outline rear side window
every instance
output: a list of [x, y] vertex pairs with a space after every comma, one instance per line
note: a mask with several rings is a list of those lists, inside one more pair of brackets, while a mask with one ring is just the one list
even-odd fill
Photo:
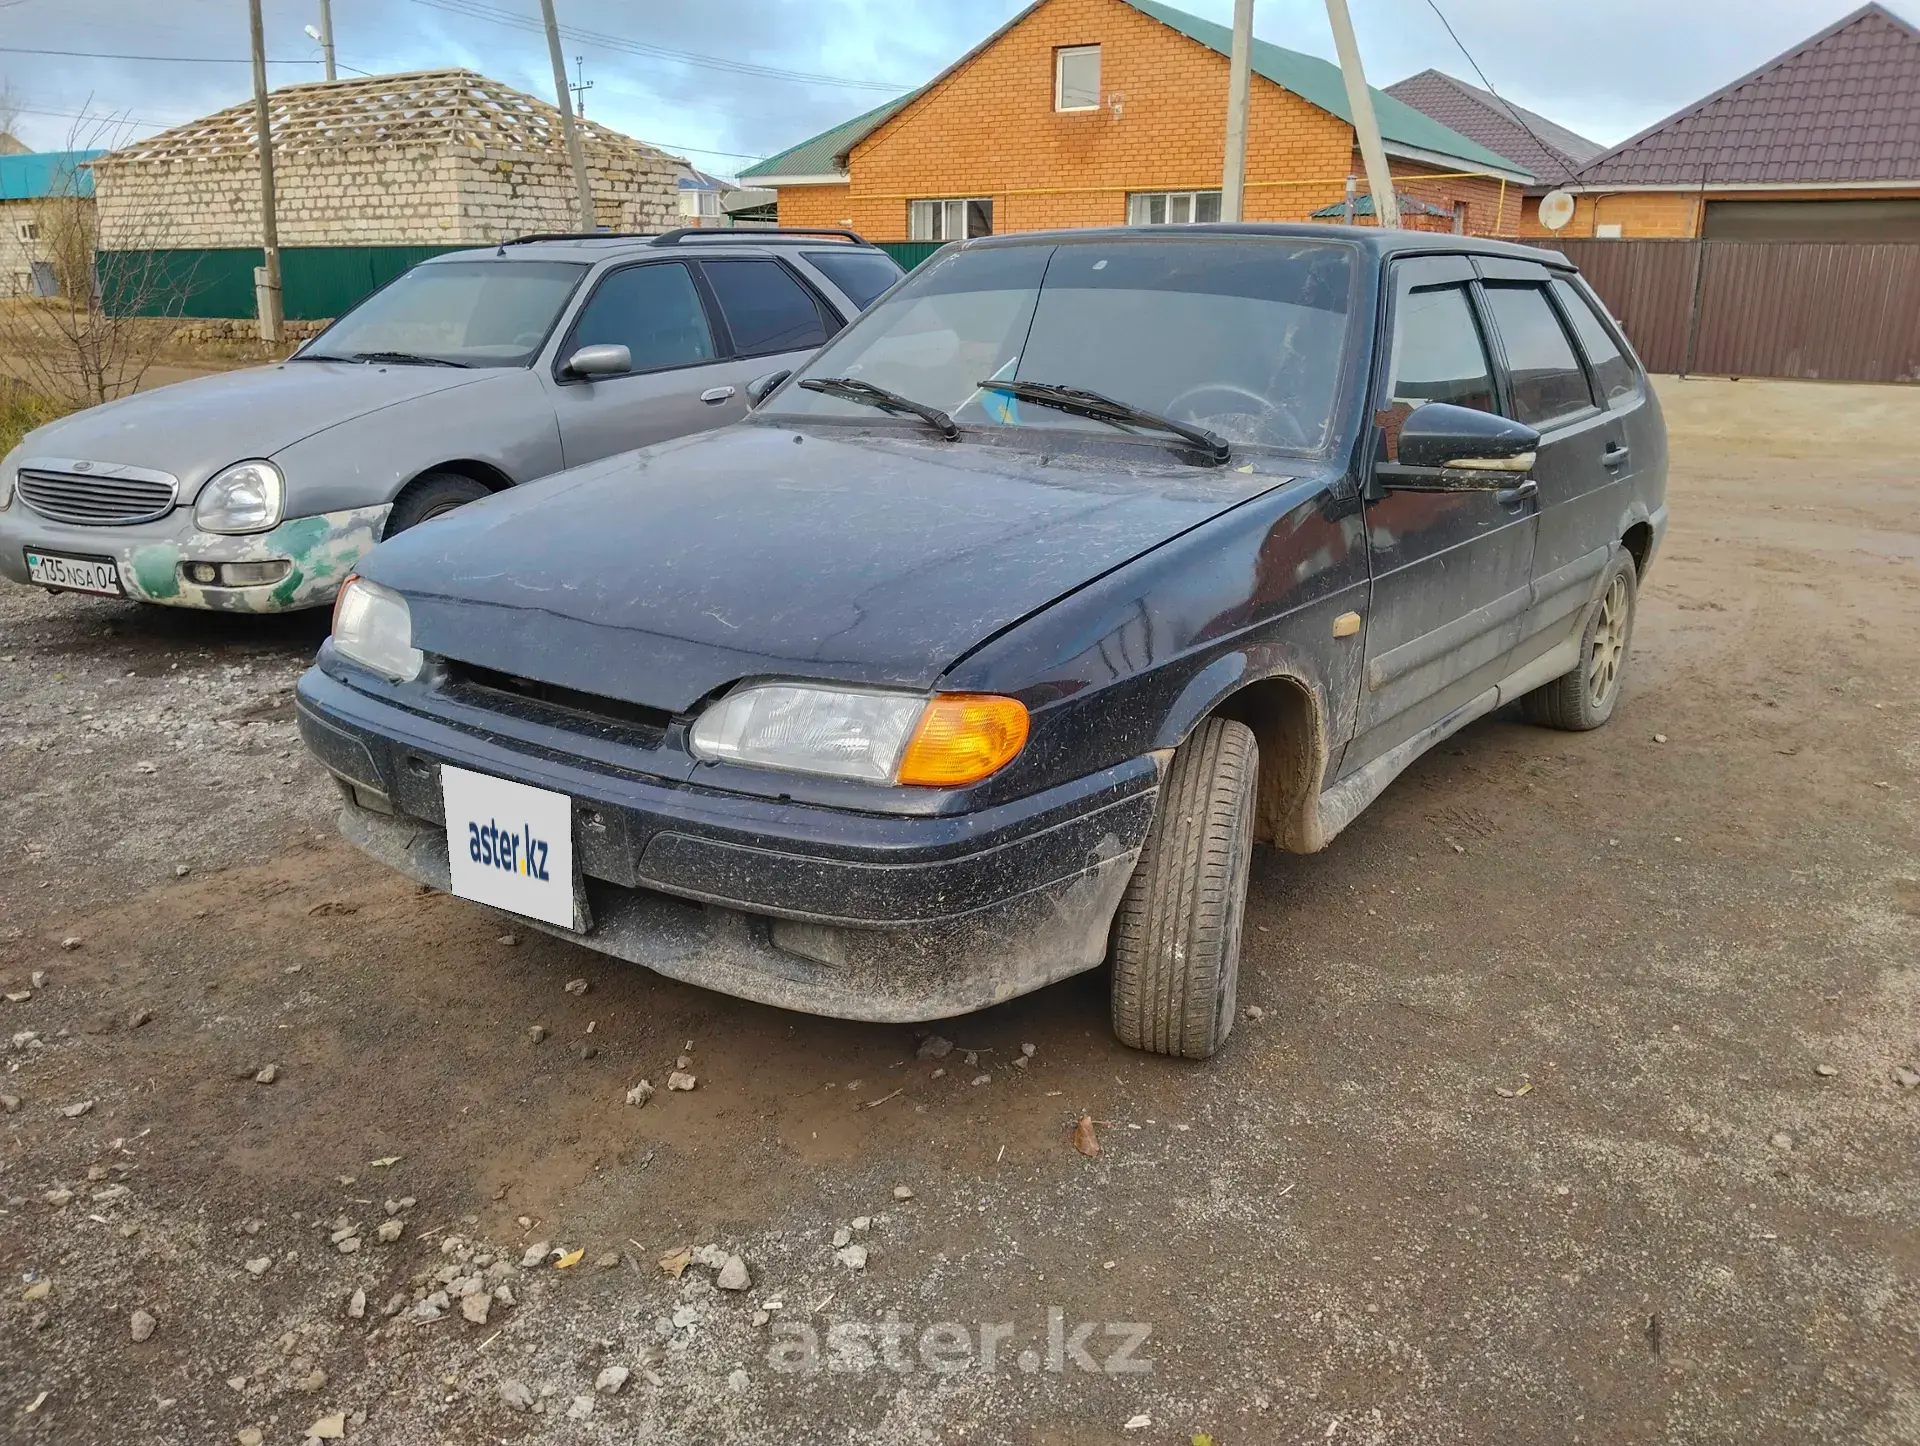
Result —
[[1430, 402], [1442, 402], [1488, 412], [1498, 411], [1490, 364], [1464, 289], [1458, 285], [1410, 291], [1397, 305], [1389, 406], [1417, 407]]
[[570, 349], [599, 344], [622, 344], [630, 349], [634, 372], [693, 365], [715, 359], [716, 352], [708, 320], [688, 268], [680, 263], [629, 266], [606, 275], [584, 306], [576, 325]]
[[1531, 425], [1544, 424], [1593, 406], [1587, 379], [1570, 340], [1541, 287], [1487, 285], [1489, 307], [1508, 360], [1515, 418]]
[[1636, 369], [1598, 318], [1587, 298], [1567, 281], [1556, 279], [1551, 284], [1586, 356], [1600, 391], [1607, 401], [1634, 394], [1638, 385]]
[[745, 357], [817, 347], [827, 339], [827, 328], [814, 297], [785, 268], [775, 261], [754, 259], [722, 260], [703, 263], [734, 340], [736, 354]]
[[808, 261], [814, 266], [860, 308], [864, 310], [903, 275], [901, 268], [885, 253], [844, 248], [838, 250], [803, 253]]

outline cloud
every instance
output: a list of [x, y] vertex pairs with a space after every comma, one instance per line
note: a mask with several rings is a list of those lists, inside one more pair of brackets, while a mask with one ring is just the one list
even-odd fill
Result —
[[[1459, 35], [1500, 93], [1596, 139], [1615, 142], [1724, 84], [1853, 8], [1853, 0], [1615, 0], [1604, 6], [1572, 0], [1438, 0]], [[638, 44], [819, 76], [917, 86], [1018, 11], [1020, 0], [556, 0], [563, 24]], [[584, 57], [588, 115], [627, 133], [680, 152], [705, 169], [729, 172], [878, 104], [890, 91], [735, 71], [570, 37], [562, 42], [571, 75], [576, 55]], [[88, 59], [0, 52], [0, 72], [25, 107], [19, 128], [28, 142], [47, 149], [65, 144], [80, 110], [107, 111], [144, 123], [178, 123], [249, 97], [248, 65]], [[378, 72], [467, 65], [546, 98], [553, 88], [550, 62], [540, 33], [480, 17], [477, 11], [502, 10], [537, 19], [536, 0], [444, 0], [449, 9], [415, 0], [334, 0], [334, 28], [341, 66]], [[237, 3], [155, 5], [147, 0], [24, 0], [6, 9], [0, 45], [244, 60], [248, 52], [244, 8]], [[1351, 0], [1370, 81], [1379, 86], [1429, 66], [1477, 79], [1426, 0]], [[301, 30], [317, 18], [317, 0], [264, 0], [272, 84], [320, 78], [319, 49]], [[1331, 57], [1323, 0], [1257, 0], [1255, 33], [1275, 43]], [[1232, 0], [1186, 0], [1186, 7], [1215, 20], [1230, 20]], [[1920, 14], [1920, 0], [1894, 0], [1900, 14]]]

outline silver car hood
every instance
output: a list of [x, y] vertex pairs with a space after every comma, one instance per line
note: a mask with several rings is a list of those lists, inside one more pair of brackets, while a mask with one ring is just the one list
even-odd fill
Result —
[[179, 499], [189, 501], [210, 476], [239, 460], [269, 457], [328, 428], [428, 395], [468, 386], [498, 374], [494, 369], [463, 369], [432, 366], [293, 361], [183, 381], [83, 411], [39, 428], [22, 443], [18, 456], [128, 465], [170, 473], [179, 480]]

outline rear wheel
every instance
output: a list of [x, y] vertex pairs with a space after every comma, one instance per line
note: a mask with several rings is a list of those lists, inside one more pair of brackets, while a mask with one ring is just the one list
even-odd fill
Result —
[[1631, 555], [1623, 548], [1607, 569], [1601, 588], [1601, 600], [1582, 635], [1579, 659], [1571, 671], [1530, 692], [1521, 699], [1522, 715], [1533, 724], [1571, 731], [1598, 729], [1610, 719], [1619, 699], [1637, 599], [1637, 572]]
[[1163, 781], [1154, 822], [1116, 915], [1113, 932], [1112, 1020], [1121, 1042], [1150, 1052], [1196, 1059], [1210, 1057], [1225, 1043], [1233, 1024], [1243, 916], [1250, 869], [1258, 747], [1252, 731], [1239, 721], [1210, 718], [1176, 752]]
[[389, 515], [384, 535], [390, 537], [488, 495], [489, 488], [469, 476], [450, 472], [428, 472], [413, 480], [402, 490]]

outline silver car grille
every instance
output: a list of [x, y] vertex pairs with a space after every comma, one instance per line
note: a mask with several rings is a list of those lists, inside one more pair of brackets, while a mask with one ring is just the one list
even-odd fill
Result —
[[75, 472], [45, 470], [21, 467], [15, 483], [22, 503], [48, 519], [71, 524], [103, 526], [131, 525], [163, 517], [174, 505], [177, 485], [172, 479], [130, 475], [123, 469], [86, 475]]

